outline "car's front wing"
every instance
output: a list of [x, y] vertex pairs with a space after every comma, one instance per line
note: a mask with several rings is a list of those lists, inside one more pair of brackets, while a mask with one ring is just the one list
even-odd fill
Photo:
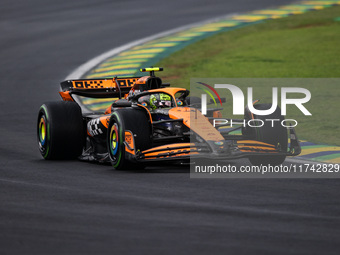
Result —
[[[288, 151], [284, 151], [271, 144], [253, 140], [227, 140], [222, 144], [215, 143], [215, 149], [209, 146], [209, 142], [199, 143], [177, 143], [159, 146], [143, 151], [135, 151], [134, 148], [133, 134], [132, 136], [128, 130], [125, 136], [129, 138], [125, 142], [127, 155], [130, 159], [139, 162], [143, 162], [171, 160], [181, 160], [193, 158], [205, 158], [221, 160], [244, 158], [251, 156], [261, 155], [263, 156], [268, 155], [276, 155], [295, 156], [301, 153], [301, 148], [295, 133], [294, 129], [290, 129], [290, 142]], [[210, 144], [215, 142], [210, 141]]]

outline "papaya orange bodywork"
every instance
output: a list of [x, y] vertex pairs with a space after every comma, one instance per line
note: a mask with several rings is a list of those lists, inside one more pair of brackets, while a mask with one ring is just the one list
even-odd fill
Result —
[[183, 121], [184, 125], [185, 125], [196, 133], [200, 135], [204, 140], [211, 141], [224, 141], [224, 138], [217, 129], [213, 127], [207, 118], [203, 115], [196, 109], [188, 107], [176, 107], [169, 110], [169, 117], [172, 119], [183, 119]]
[[66, 91], [62, 92], [59, 92], [60, 96], [62, 97], [63, 101], [73, 101], [75, 100], [71, 97], [70, 92], [71, 91]]
[[108, 128], [110, 119], [110, 116], [104, 116], [100, 118], [100, 122], [107, 128]]
[[144, 156], [149, 159], [163, 158], [172, 157], [177, 157], [186, 156], [194, 154], [198, 154], [199, 153], [192, 150], [197, 150], [193, 143], [178, 143], [176, 144], [172, 144], [155, 147], [151, 149], [143, 151]]
[[125, 146], [125, 151], [133, 155], [135, 155], [135, 146], [134, 142], [133, 135], [130, 131], [125, 131], [125, 141], [128, 145], [129, 146]]

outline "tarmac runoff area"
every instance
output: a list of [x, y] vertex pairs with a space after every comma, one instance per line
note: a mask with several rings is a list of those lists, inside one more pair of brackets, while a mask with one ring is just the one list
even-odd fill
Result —
[[[317, 1], [304, 1], [283, 6], [272, 9], [266, 9], [254, 11], [246, 13], [230, 15], [179, 28], [133, 42], [111, 50], [84, 64], [68, 76], [67, 79], [84, 78], [102, 78], [118, 76], [123, 77], [140, 76], [144, 75], [138, 69], [153, 65], [173, 53], [193, 43], [218, 33], [233, 30], [245, 26], [259, 23], [271, 19], [277, 19], [310, 11], [320, 10], [335, 5], [340, 5], [340, 1], [336, 0], [324, 1], [326, 0], [319, 0]], [[293, 158], [299, 160], [309, 160], [330, 163], [340, 163], [340, 147], [327, 145], [317, 144], [301, 140], [302, 152], [299, 156]], [[111, 104], [112, 99], [84, 99], [83, 104], [90, 109], [98, 111], [106, 108]]]

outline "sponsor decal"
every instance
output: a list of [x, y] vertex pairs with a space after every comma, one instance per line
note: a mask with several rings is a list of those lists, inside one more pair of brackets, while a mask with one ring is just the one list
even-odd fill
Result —
[[103, 132], [101, 128], [99, 127], [100, 119], [101, 118], [96, 118], [98, 119], [94, 119], [89, 122], [88, 121], [87, 128], [88, 132], [91, 136], [95, 136], [103, 134]]
[[125, 131], [125, 141], [129, 146], [132, 150], [134, 148], [133, 137], [132, 133], [129, 131]]

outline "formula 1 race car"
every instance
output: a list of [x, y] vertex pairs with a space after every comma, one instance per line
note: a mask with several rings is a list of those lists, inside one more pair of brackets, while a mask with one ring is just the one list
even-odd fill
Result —
[[[155, 71], [162, 71], [162, 68], [145, 68], [140, 71], [150, 72], [149, 76], [137, 77], [118, 77], [102, 79], [94, 79], [68, 80], [61, 83], [61, 96], [63, 101], [44, 103], [39, 110], [37, 126], [38, 143], [41, 154], [46, 159], [76, 159], [106, 163], [111, 162], [115, 169], [142, 168], [149, 162], [169, 161], [180, 162], [187, 162], [191, 159], [210, 158], [222, 160], [241, 158], [248, 158], [253, 165], [266, 164], [278, 165], [284, 162], [286, 156], [298, 155], [301, 151], [294, 129], [280, 126], [272, 126], [267, 124], [255, 128], [239, 127], [242, 131], [241, 135], [232, 135], [230, 129], [224, 130], [223, 125], [213, 126], [212, 122], [219, 112], [215, 109], [209, 109], [206, 115], [202, 115], [198, 106], [198, 98], [188, 96], [190, 92], [183, 88], [171, 87], [155, 75]], [[105, 111], [96, 112], [87, 108], [82, 101], [85, 100], [98, 99], [113, 100]], [[267, 118], [284, 120], [279, 108]], [[264, 118], [251, 113], [246, 107], [245, 120]], [[255, 108], [260, 109], [268, 109], [270, 105], [262, 104], [257, 104]]]

